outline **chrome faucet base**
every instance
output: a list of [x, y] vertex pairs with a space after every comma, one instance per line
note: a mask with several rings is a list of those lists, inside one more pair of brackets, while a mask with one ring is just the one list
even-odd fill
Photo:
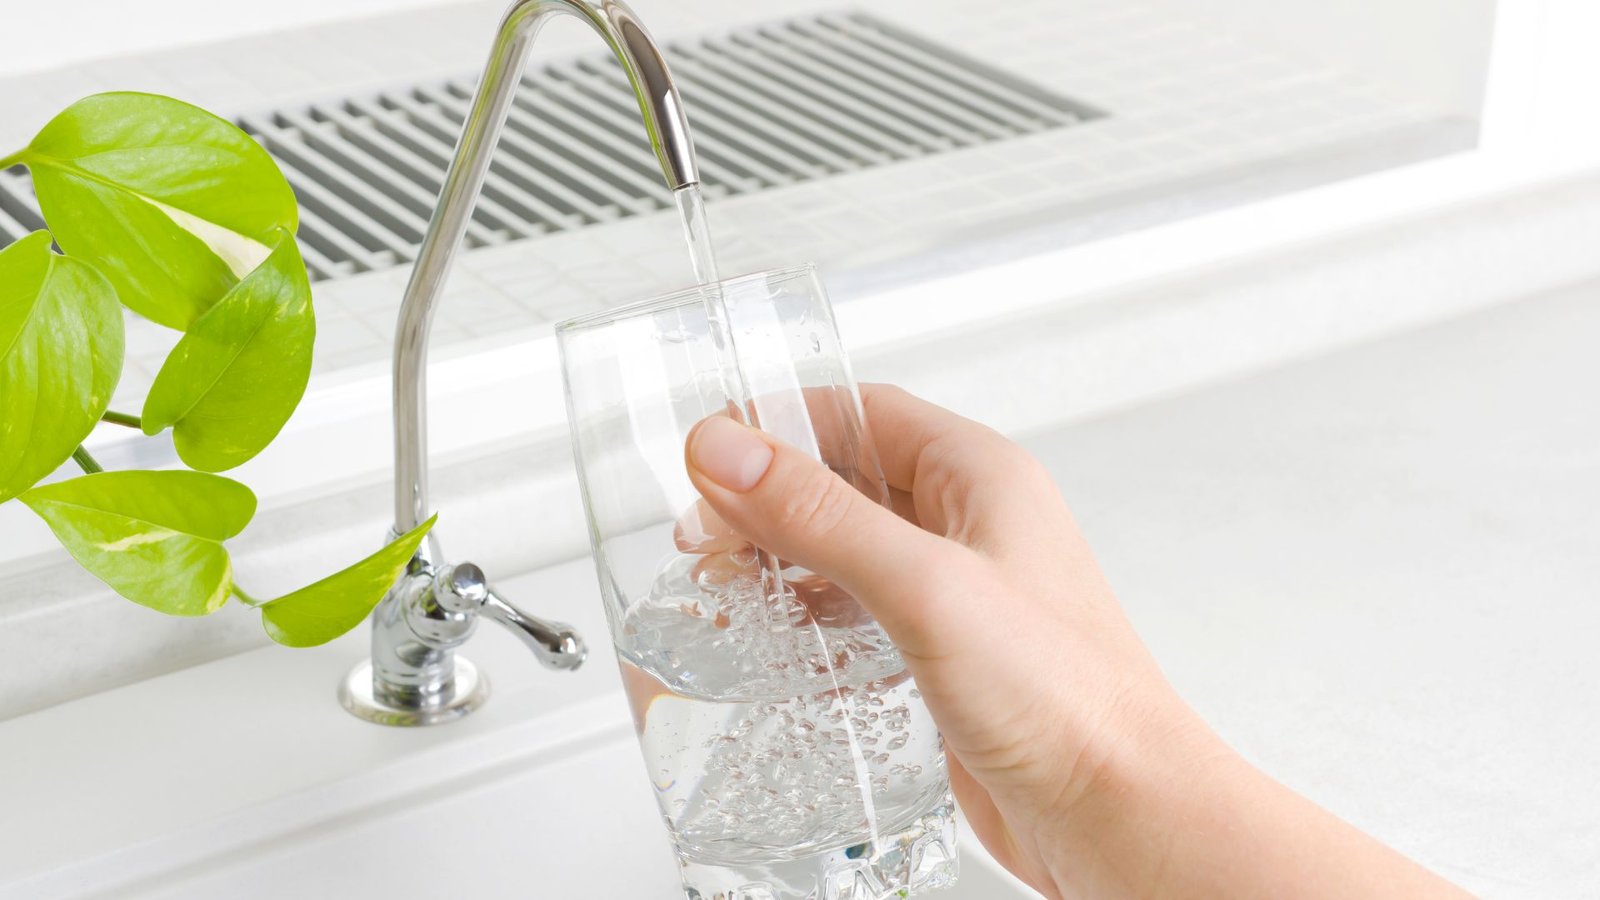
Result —
[[[512, 0], [498, 31], [400, 305], [393, 361], [395, 464], [395, 520], [390, 540], [415, 528], [431, 514], [427, 489], [427, 350], [432, 321], [454, 257], [460, 247], [518, 86], [533, 41], [542, 25], [557, 15], [570, 15], [589, 24], [617, 58], [638, 101], [642, 124], [669, 190], [699, 182], [684, 106], [659, 48], [623, 0]], [[571, 671], [587, 657], [585, 644], [573, 627], [524, 612], [493, 590], [481, 570], [471, 563], [447, 564], [435, 533], [430, 533], [403, 575], [372, 614], [372, 657], [349, 674], [339, 692], [344, 707], [363, 719], [389, 725], [428, 725], [459, 718], [482, 704], [488, 693], [487, 680], [454, 653], [472, 634], [481, 618], [507, 628], [547, 668]], [[592, 165], [614, 164], [609, 158], [597, 156]]]
[[381, 724], [401, 726], [429, 726], [460, 718], [483, 704], [488, 695], [488, 680], [455, 652], [472, 636], [480, 619], [488, 619], [508, 629], [547, 669], [572, 670], [582, 665], [588, 650], [572, 626], [529, 615], [506, 601], [491, 588], [482, 570], [468, 562], [434, 568], [425, 551], [412, 561], [408, 571], [379, 604], [373, 614], [372, 655], [348, 674], [340, 689], [341, 704], [358, 717]]
[[372, 723], [401, 727], [413, 727], [439, 724], [459, 719], [483, 705], [490, 693], [489, 681], [470, 661], [457, 655], [454, 659], [453, 689], [449, 698], [429, 705], [393, 705], [376, 696], [371, 659], [365, 660], [353, 667], [340, 685], [338, 694], [341, 705], [353, 715]]

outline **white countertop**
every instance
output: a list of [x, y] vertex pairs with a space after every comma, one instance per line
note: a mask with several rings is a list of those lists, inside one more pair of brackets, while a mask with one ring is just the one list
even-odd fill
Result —
[[1053, 468], [1137, 627], [1182, 693], [1231, 743], [1268, 772], [1473, 891], [1488, 897], [1556, 898], [1600, 895], [1600, 405], [1600, 284], [1590, 284], [1103, 419], [1028, 442]]
[[[1593, 646], [1599, 631], [1600, 408], [1591, 395], [1600, 378], [1600, 284], [1519, 303], [1028, 439], [1057, 474], [1138, 627], [1183, 694], [1241, 751], [1287, 783], [1476, 892], [1493, 897], [1582, 896], [1600, 891], [1600, 669]], [[423, 733], [388, 732], [346, 717], [331, 700], [336, 676], [364, 651], [360, 634], [310, 652], [254, 651], [0, 723], [0, 897], [264, 897], [336, 895], [343, 897], [525, 896], [530, 876], [580, 896], [668, 896], [671, 870], [627, 734], [625, 706], [603, 653], [574, 678], [541, 672], [506, 636], [490, 632], [471, 649], [499, 685], [494, 703], [462, 724]], [[580, 560], [515, 580], [507, 587], [533, 606], [603, 635], [589, 567]], [[959, 896], [999, 897], [996, 877], [980, 864]], [[417, 852], [398, 843], [426, 833], [437, 862], [413, 867]]]

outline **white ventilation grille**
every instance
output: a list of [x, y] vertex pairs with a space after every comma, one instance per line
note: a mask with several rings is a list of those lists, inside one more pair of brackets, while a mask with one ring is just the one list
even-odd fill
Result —
[[[704, 187], [711, 197], [741, 194], [1073, 125], [1104, 114], [858, 12], [789, 20], [693, 41], [672, 42], [665, 49], [690, 113]], [[300, 242], [313, 277], [322, 279], [392, 267], [410, 261], [423, 235], [475, 83], [468, 78], [239, 117], [236, 122], [264, 145], [281, 166], [301, 202]], [[620, 68], [606, 56], [543, 67], [523, 80], [465, 240], [473, 248], [594, 225], [667, 208], [672, 204], [640, 127], [637, 107]], [[42, 226], [25, 173], [0, 171], [0, 247]]]

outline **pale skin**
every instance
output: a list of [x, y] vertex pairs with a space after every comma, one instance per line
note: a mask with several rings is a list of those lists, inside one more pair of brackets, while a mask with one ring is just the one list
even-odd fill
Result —
[[1176, 694], [1126, 618], [1047, 471], [1025, 451], [999, 434], [893, 387], [868, 384], [861, 389], [867, 420], [895, 501], [893, 513], [859, 492], [803, 452], [722, 416], [706, 419], [689, 435], [686, 450], [687, 471], [711, 512], [678, 538], [684, 549], [739, 553], [742, 539], [727, 543], [728, 531], [825, 577], [856, 597], [898, 644], [945, 739], [954, 793], [976, 835], [999, 862], [1046, 897], [1460, 897], [1464, 892], [1271, 779], [1233, 752]]

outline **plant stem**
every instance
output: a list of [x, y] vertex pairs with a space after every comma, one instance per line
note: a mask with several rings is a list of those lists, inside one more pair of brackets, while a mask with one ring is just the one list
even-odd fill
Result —
[[101, 421], [136, 429], [142, 429], [142, 423], [139, 416], [108, 410], [101, 415]]
[[21, 160], [25, 151], [20, 150], [7, 156], [0, 157], [0, 172], [18, 164]]
[[86, 474], [93, 474], [105, 471], [81, 444], [72, 454], [72, 458]]
[[263, 601], [254, 598], [235, 583], [230, 587], [230, 592], [242, 602], [253, 608], [261, 606]]

